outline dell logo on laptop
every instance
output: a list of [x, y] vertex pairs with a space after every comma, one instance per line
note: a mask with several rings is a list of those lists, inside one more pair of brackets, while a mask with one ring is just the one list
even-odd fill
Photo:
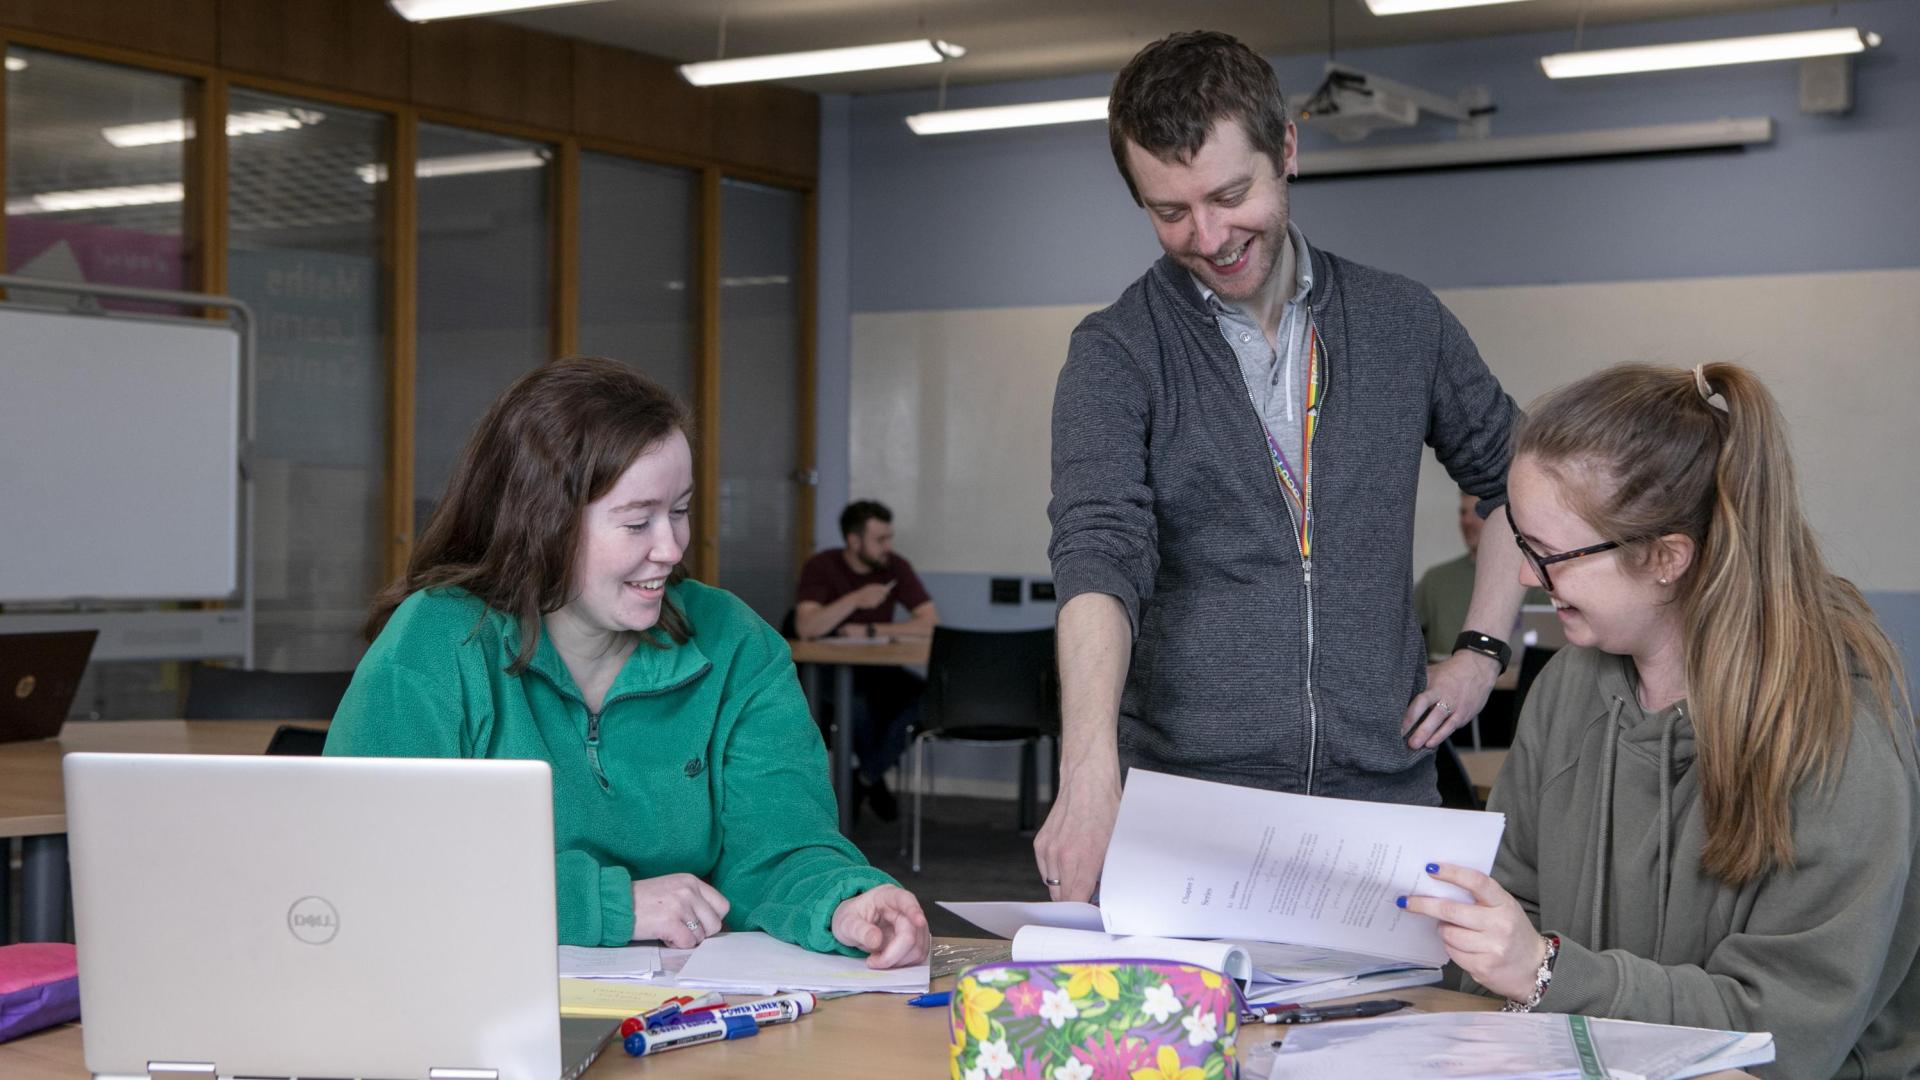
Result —
[[324, 945], [334, 939], [338, 929], [338, 917], [335, 908], [326, 900], [317, 896], [309, 896], [298, 899], [290, 908], [288, 914], [288, 926], [294, 936], [301, 941], [309, 944]]

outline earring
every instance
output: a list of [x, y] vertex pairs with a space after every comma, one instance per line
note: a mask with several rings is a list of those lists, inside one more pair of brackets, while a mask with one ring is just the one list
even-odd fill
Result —
[[1665, 577], [1658, 578], [1658, 583], [1663, 586], [1669, 584], [1669, 579]]

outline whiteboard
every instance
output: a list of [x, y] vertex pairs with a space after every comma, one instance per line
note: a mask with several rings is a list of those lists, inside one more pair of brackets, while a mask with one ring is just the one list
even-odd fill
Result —
[[89, 600], [177, 600], [230, 598], [238, 589], [240, 379], [239, 334], [230, 326], [37, 311], [0, 305], [0, 603]]

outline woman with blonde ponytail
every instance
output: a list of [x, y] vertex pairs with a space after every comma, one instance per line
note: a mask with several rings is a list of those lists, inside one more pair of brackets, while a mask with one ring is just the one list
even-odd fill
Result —
[[1729, 363], [1686, 370], [1624, 364], [1542, 398], [1519, 431], [1508, 485], [1513, 532], [1527, 558], [1522, 580], [1550, 592], [1569, 641], [1534, 683], [1490, 808], [1507, 814], [1507, 829], [1491, 876], [1443, 864], [1436, 875], [1473, 893], [1473, 904], [1409, 896], [1401, 906], [1439, 920], [1450, 954], [1478, 987], [1509, 999], [1507, 1006], [1774, 1034], [1777, 1062], [1760, 1073], [1794, 1078], [1920, 1076], [1920, 881], [1920, 780], [1912, 712], [1898, 655], [1857, 589], [1828, 570], [1801, 508], [1784, 423], [1773, 398], [1751, 372]]

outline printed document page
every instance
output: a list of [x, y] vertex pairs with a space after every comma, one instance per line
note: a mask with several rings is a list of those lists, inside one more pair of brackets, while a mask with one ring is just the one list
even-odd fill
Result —
[[1053, 962], [1151, 960], [1192, 965], [1222, 973], [1241, 983], [1243, 990], [1255, 975], [1246, 950], [1235, 943], [1137, 936], [1117, 936], [1095, 931], [1036, 926], [1021, 928], [1013, 939], [1011, 959], [1023, 962]]
[[558, 949], [558, 973], [561, 978], [609, 979], [619, 980], [650, 979], [661, 971], [660, 947], [654, 946], [631, 946], [612, 948], [560, 945]]
[[1558, 1014], [1440, 1013], [1304, 1026], [1289, 1033], [1276, 1056], [1270, 1080], [1357, 1075], [1389, 1076], [1409, 1080], [1502, 1080], [1604, 1076], [1612, 1080], [1669, 1080], [1770, 1062], [1775, 1057], [1770, 1035], [1596, 1019]]
[[1285, 794], [1131, 769], [1101, 878], [1101, 909], [1108, 932], [1178, 937], [1225, 937], [1321, 946], [1439, 967], [1448, 959], [1433, 921], [1396, 907], [1397, 896], [1418, 894], [1470, 900], [1461, 890], [1425, 875], [1424, 864], [1443, 861], [1489, 872], [1504, 828], [1504, 815]]
[[746, 992], [785, 990], [836, 991], [870, 991], [918, 994], [928, 992], [929, 968], [927, 964], [888, 970], [868, 969], [864, 958], [819, 953], [775, 939], [763, 932], [729, 932], [707, 938], [695, 949], [677, 975], [677, 985]]

